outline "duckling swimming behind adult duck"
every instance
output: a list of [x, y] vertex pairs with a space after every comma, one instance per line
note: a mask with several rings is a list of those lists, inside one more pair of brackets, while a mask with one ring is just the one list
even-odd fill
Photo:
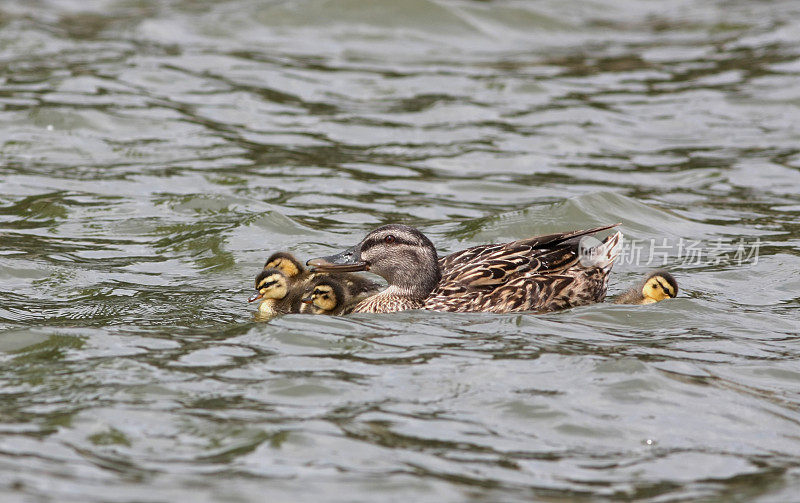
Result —
[[439, 259], [431, 241], [417, 229], [405, 225], [391, 224], [373, 230], [357, 245], [339, 254], [310, 260], [306, 263], [321, 272], [348, 272], [368, 270], [385, 278], [389, 284], [388, 288], [358, 303], [352, 312], [384, 313], [412, 309], [422, 309], [459, 312], [482, 311], [499, 313], [517, 311], [549, 311], [602, 301], [605, 296], [609, 272], [621, 249], [622, 235], [618, 232], [601, 242], [588, 236], [620, 224], [592, 229], [540, 236], [502, 244], [479, 245]]
[[653, 303], [670, 298], [676, 297], [678, 290], [678, 286], [674, 277], [669, 272], [662, 270], [651, 272], [643, 281], [635, 286], [619, 295], [613, 302], [617, 304], [633, 304], [640, 305]]

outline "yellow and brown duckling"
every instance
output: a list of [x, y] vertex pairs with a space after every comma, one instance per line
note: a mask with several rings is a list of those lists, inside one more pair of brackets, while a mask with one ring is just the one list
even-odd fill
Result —
[[[289, 252], [276, 252], [267, 259], [264, 268], [255, 280], [256, 293], [250, 297], [249, 302], [260, 300], [259, 313], [264, 316], [273, 317], [282, 314], [304, 312], [319, 314], [333, 314], [321, 311], [341, 311], [352, 306], [353, 302], [379, 292], [381, 285], [359, 275], [345, 273], [331, 274], [309, 271]], [[318, 278], [331, 278], [344, 292], [338, 296], [343, 309], [324, 309], [318, 312], [306, 306], [300, 302], [301, 298], [307, 295], [314, 283]]]
[[322, 274], [305, 284], [303, 293], [301, 297], [298, 312], [303, 313], [335, 315], [347, 314], [360, 301], [379, 292], [381, 285], [354, 274]]
[[263, 270], [274, 268], [279, 270], [284, 274], [291, 284], [296, 284], [307, 280], [311, 274], [302, 264], [299, 260], [290, 253], [286, 252], [276, 252], [268, 258], [264, 266]]
[[258, 308], [260, 314], [271, 317], [290, 312], [296, 295], [292, 293], [290, 286], [290, 278], [281, 270], [277, 268], [266, 268], [255, 278], [255, 288], [256, 292], [247, 300], [250, 302], [261, 301]]
[[676, 298], [678, 291], [678, 286], [674, 277], [669, 272], [662, 270], [651, 272], [643, 281], [635, 286], [619, 295], [613, 302], [617, 304], [633, 304], [640, 305], [654, 303], [670, 298]]
[[371, 231], [358, 245], [335, 255], [310, 260], [306, 263], [317, 271], [329, 273], [367, 271], [380, 275], [389, 282], [386, 289], [365, 299], [354, 306], [353, 312], [383, 313], [414, 309], [461, 312], [479, 311], [500, 313], [518, 311], [550, 311], [603, 301], [606, 293], [609, 272], [621, 249], [622, 235], [618, 232], [602, 241], [588, 237], [598, 232], [612, 228], [619, 224], [578, 231], [540, 236], [507, 243], [475, 246], [440, 259], [431, 241], [417, 229], [404, 225], [390, 224]]
[[325, 275], [318, 278], [312, 281], [306, 286], [304, 294], [301, 297], [298, 311], [301, 313], [335, 315], [340, 315], [345, 314], [347, 309], [353, 306], [349, 296], [341, 280], [334, 277]]
[[345, 273], [317, 273], [319, 277], [328, 278], [337, 281], [344, 290], [346, 297], [346, 302], [351, 305], [347, 307], [352, 307], [353, 303], [360, 301], [379, 292], [384, 286], [363, 276], [357, 274]]
[[373, 293], [380, 288], [379, 284], [359, 275], [344, 273], [335, 273], [329, 274], [306, 269], [298, 259], [288, 252], [276, 252], [269, 257], [265, 264], [264, 269], [272, 268], [276, 268], [283, 272], [288, 279], [290, 288], [296, 286], [303, 288], [307, 287], [308, 283], [323, 275], [328, 276], [335, 276], [343, 282], [343, 287], [345, 287], [352, 296], [358, 296], [367, 293]]
[[248, 299], [250, 303], [263, 298], [258, 307], [259, 314], [269, 318], [293, 312], [298, 312], [299, 300], [304, 286], [315, 274], [307, 270], [295, 256], [287, 252], [275, 252], [266, 261], [263, 269], [256, 278], [256, 293]]

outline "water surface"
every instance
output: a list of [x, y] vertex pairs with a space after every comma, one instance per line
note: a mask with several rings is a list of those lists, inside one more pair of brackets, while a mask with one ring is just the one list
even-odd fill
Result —
[[[798, 336], [800, 297], [800, 5], [789, 0], [768, 2], [683, 0], [588, 2], [373, 0], [267, 2], [253, 1], [42, 0], [0, 3], [0, 485], [6, 498], [24, 501], [180, 501], [190, 492], [197, 501], [606, 501], [788, 501], [800, 491], [800, 342]], [[678, 299], [644, 307], [603, 304], [540, 316], [413, 312], [333, 318], [294, 315], [259, 324], [246, 301], [254, 277], [271, 251], [289, 250], [306, 259], [351, 246], [373, 227], [392, 221], [421, 227], [443, 254], [476, 244], [619, 222], [628, 244], [611, 277], [612, 296], [662, 264], [674, 272], [683, 289]]]

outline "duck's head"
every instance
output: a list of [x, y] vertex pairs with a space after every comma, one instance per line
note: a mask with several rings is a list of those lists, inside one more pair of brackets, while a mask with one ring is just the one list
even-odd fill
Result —
[[248, 302], [253, 302], [259, 300], [267, 300], [271, 299], [278, 300], [282, 299], [288, 294], [288, 279], [285, 273], [277, 268], [269, 268], [264, 270], [256, 277], [255, 284], [255, 288], [256, 292], [248, 299]]
[[302, 303], [301, 312], [312, 312], [315, 314], [325, 314], [333, 312], [344, 302], [345, 296], [344, 290], [339, 281], [329, 277], [322, 277], [314, 282], [308, 287], [301, 300]]
[[303, 266], [292, 254], [285, 252], [277, 252], [270, 256], [267, 260], [264, 266], [264, 270], [274, 268], [280, 270], [286, 277], [291, 278], [301, 274], [304, 270]]
[[321, 272], [338, 272], [369, 271], [385, 278], [391, 287], [395, 287], [403, 293], [424, 298], [431, 292], [441, 278], [436, 250], [430, 240], [418, 230], [409, 226], [397, 224], [390, 224], [378, 228], [369, 233], [359, 244], [338, 254], [309, 260], [306, 264]]
[[675, 298], [678, 292], [678, 286], [676, 280], [669, 272], [661, 270], [662, 271], [656, 271], [648, 275], [643, 282], [641, 291], [645, 304], [658, 302], [667, 298]]

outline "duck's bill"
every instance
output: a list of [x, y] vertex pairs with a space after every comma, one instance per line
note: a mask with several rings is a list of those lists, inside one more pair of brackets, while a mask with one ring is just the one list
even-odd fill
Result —
[[351, 272], [364, 271], [368, 270], [368, 263], [363, 261], [351, 264], [335, 264], [326, 260], [324, 258], [308, 260], [307, 265], [313, 268], [314, 272]]
[[311, 304], [313, 301], [312, 297], [308, 296], [310, 297], [305, 297], [301, 299], [301, 302], [304, 304]]
[[306, 262], [307, 265], [314, 268], [315, 271], [322, 272], [349, 272], [364, 271], [369, 269], [369, 263], [360, 259], [360, 250], [356, 246], [341, 253], [329, 256], [312, 259]]
[[262, 298], [263, 296], [263, 294], [261, 292], [257, 291], [255, 293], [248, 298], [248, 302], [251, 303]]
[[326, 257], [312, 259], [307, 262], [308, 266], [313, 267], [313, 270], [317, 272], [349, 272], [364, 271], [369, 269], [368, 263], [364, 261], [357, 261], [350, 263], [336, 263], [331, 260], [334, 256]]

